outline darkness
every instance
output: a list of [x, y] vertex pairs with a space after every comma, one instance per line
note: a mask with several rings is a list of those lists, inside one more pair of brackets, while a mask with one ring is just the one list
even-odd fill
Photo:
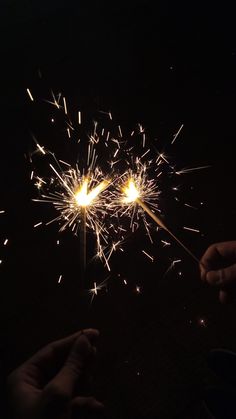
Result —
[[[60, 235], [61, 247], [55, 245], [59, 237], [56, 225], [37, 230], [32, 227], [40, 219], [47, 219], [49, 209], [31, 202], [35, 192], [30, 181], [30, 168], [26, 156], [34, 149], [31, 133], [36, 135], [39, 142], [55, 149], [58, 145], [46, 123], [47, 114], [29, 100], [26, 89], [30, 88], [35, 98], [44, 99], [52, 90], [66, 95], [71, 112], [81, 109], [83, 115], [92, 115], [99, 110], [111, 110], [116, 122], [129, 131], [140, 121], [146, 128], [147, 134], [171, 154], [179, 168], [211, 165], [209, 169], [181, 176], [179, 204], [165, 192], [162, 203], [167, 222], [199, 258], [210, 243], [236, 239], [235, 175], [236, 33], [233, 11], [226, 4], [212, 7], [201, 2], [147, 1], [126, 2], [90, 1], [16, 1], [1, 1], [1, 123], [0, 178], [1, 186], [0, 219], [1, 301], [3, 374], [7, 374], [44, 344], [87, 326], [100, 328], [101, 334], [98, 355], [96, 392], [107, 404], [110, 418], [148, 418], [177, 419], [206, 418], [200, 399], [205, 385], [216, 382], [206, 365], [205, 356], [211, 348], [221, 346], [236, 349], [235, 325], [236, 317], [235, 306], [220, 307], [216, 293], [201, 284], [197, 264], [176, 245], [163, 249], [159, 241], [168, 239], [164, 232], [157, 234], [151, 247], [142, 231], [127, 240], [124, 254], [113, 258], [112, 269], [107, 288], [90, 303], [79, 291], [78, 258], [78, 239], [69, 232]], [[89, 266], [91, 276], [102, 281], [108, 274], [98, 263]], [[181, 258], [181, 277], [176, 268], [165, 274], [172, 258]], [[155, 257], [154, 264], [139, 255], [143, 244]], [[198, 235], [183, 231], [182, 225], [197, 225], [203, 234]], [[169, 148], [170, 141], [182, 123], [184, 127], [175, 145]], [[183, 204], [188, 201], [200, 209], [190, 212]], [[58, 277], [62, 272], [64, 280], [58, 285]], [[141, 286], [141, 294], [135, 293], [136, 285]], [[206, 327], [201, 326], [200, 318], [205, 319]], [[6, 247], [2, 244], [7, 237], [9, 241]]]

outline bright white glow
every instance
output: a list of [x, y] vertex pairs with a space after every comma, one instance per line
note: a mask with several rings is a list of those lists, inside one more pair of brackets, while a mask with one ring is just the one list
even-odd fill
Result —
[[128, 182], [128, 185], [123, 188], [123, 191], [126, 196], [123, 198], [123, 202], [128, 204], [129, 203], [135, 202], [136, 200], [139, 196], [139, 192], [135, 185], [133, 180], [131, 178]]
[[78, 191], [75, 195], [75, 199], [77, 204], [82, 207], [86, 207], [92, 204], [93, 202], [98, 196], [107, 186], [109, 182], [104, 180], [98, 185], [94, 188], [88, 193], [88, 179], [86, 178], [82, 184], [81, 188]]

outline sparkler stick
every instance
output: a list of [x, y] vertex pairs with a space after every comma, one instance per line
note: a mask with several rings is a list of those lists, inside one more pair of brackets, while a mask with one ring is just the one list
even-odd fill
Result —
[[81, 210], [81, 219], [80, 238], [80, 263], [81, 281], [82, 287], [83, 289], [85, 281], [86, 265], [86, 207], [83, 207]]
[[169, 229], [157, 215], [153, 213], [149, 207], [139, 198], [137, 198], [136, 201], [151, 218], [162, 228], [182, 247], [198, 264], [199, 262], [199, 261], [197, 257], [177, 238]]
[[86, 265], [86, 229], [87, 211], [87, 207], [93, 203], [93, 202], [104, 189], [106, 189], [109, 183], [108, 181], [104, 180], [95, 187], [88, 193], [88, 186], [89, 180], [85, 177], [80, 188], [75, 195], [75, 199], [77, 204], [80, 208], [80, 262], [81, 280], [83, 285], [85, 281]]
[[198, 263], [199, 263], [199, 261], [197, 257], [178, 239], [169, 229], [164, 223], [156, 214], [152, 212], [148, 205], [140, 198], [140, 192], [136, 186], [134, 181], [132, 177], [128, 180], [128, 184], [124, 187], [123, 188], [123, 194], [124, 192], [125, 196], [123, 199], [123, 203], [129, 204], [136, 203], [141, 206], [144, 211], [154, 220], [157, 225], [165, 230], [183, 249]]

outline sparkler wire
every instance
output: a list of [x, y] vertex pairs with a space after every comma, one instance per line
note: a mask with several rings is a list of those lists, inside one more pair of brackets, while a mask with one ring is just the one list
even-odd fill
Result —
[[169, 229], [157, 215], [153, 213], [149, 207], [139, 198], [137, 198], [136, 201], [151, 218], [162, 228], [182, 247], [198, 264], [200, 263], [199, 259], [177, 238]]
[[81, 280], [81, 287], [83, 288], [85, 283], [86, 267], [86, 252], [86, 207], [82, 208], [81, 209], [81, 218], [80, 237], [80, 262]]

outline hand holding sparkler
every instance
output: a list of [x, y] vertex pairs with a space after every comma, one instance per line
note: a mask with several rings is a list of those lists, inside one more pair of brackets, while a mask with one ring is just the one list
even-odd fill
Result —
[[95, 347], [96, 341], [99, 335], [99, 331], [92, 329], [87, 329], [82, 332], [78, 332], [64, 339], [51, 343], [38, 352], [10, 375], [8, 379], [8, 394], [11, 412], [11, 417], [18, 419], [68, 419], [72, 418], [74, 413], [80, 414], [86, 412], [90, 418], [93, 412], [101, 411], [104, 406], [93, 397], [89, 395], [74, 395], [79, 383], [80, 393], [82, 388], [88, 380], [88, 371], [95, 354]]
[[211, 245], [206, 251], [202, 257], [200, 263], [201, 279], [205, 281], [210, 285], [219, 289], [219, 299], [221, 303], [225, 303], [235, 298], [236, 294], [236, 241], [231, 241], [227, 242], [224, 242]]

